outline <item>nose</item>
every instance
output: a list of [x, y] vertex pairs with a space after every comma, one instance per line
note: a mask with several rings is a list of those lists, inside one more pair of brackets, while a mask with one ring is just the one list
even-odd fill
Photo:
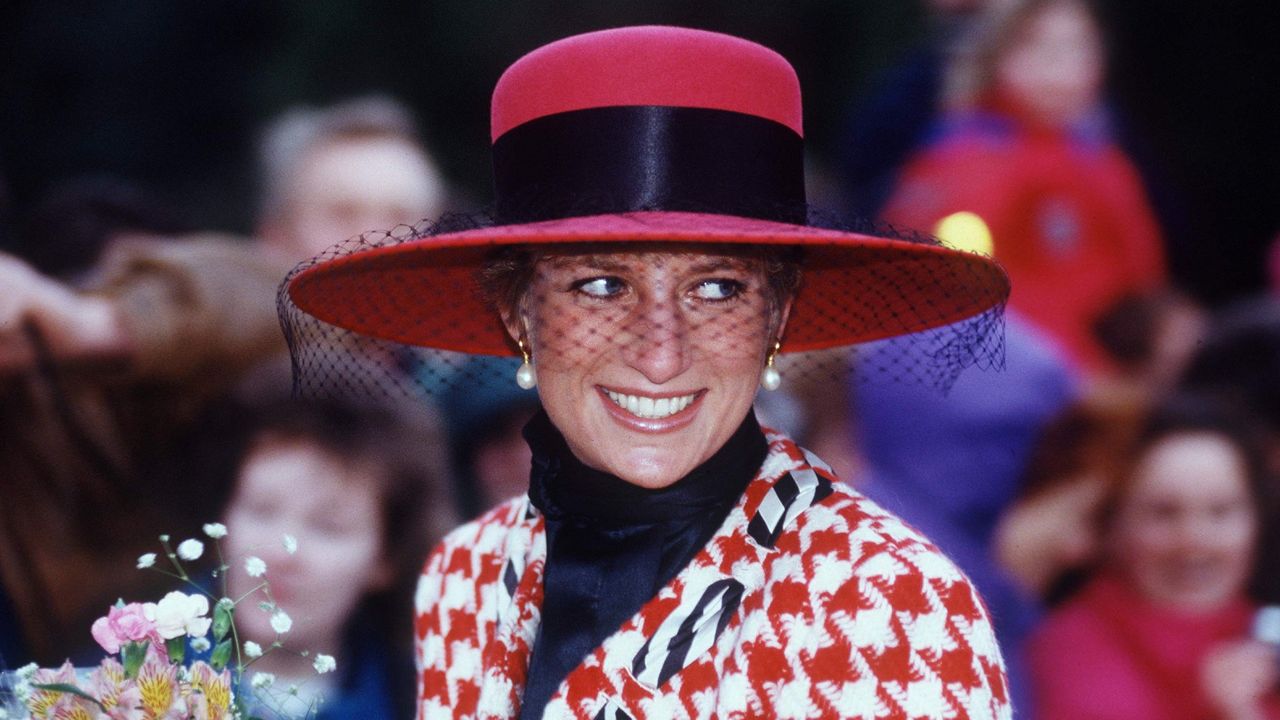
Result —
[[1183, 552], [1195, 552], [1214, 547], [1219, 539], [1219, 533], [1220, 529], [1212, 518], [1204, 514], [1186, 513], [1177, 526], [1177, 536], [1179, 547]]
[[626, 329], [623, 353], [625, 361], [654, 384], [663, 384], [680, 375], [687, 369], [691, 360], [689, 324], [674, 300], [656, 295], [652, 295], [641, 299], [632, 313]]

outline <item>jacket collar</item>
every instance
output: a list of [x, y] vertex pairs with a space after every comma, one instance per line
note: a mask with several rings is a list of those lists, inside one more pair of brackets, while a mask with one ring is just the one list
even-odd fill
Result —
[[[738, 606], [763, 588], [765, 579], [760, 569], [768, 554], [776, 552], [777, 537], [802, 513], [830, 495], [835, 478], [828, 466], [784, 436], [766, 429], [769, 448], [762, 467], [711, 539], [679, 573], [565, 680], [560, 692], [589, 666], [611, 674], [627, 674], [624, 679], [654, 691], [711, 649], [723, 632], [735, 631], [740, 622]], [[538, 627], [542, 597], [542, 573], [546, 558], [544, 518], [526, 498], [520, 519], [508, 536], [502, 579], [496, 590], [500, 600], [495, 634], [484, 653], [486, 676], [482, 697], [509, 697], [505, 708], [491, 707], [495, 714], [514, 715], [527, 672], [529, 655]], [[637, 651], [637, 638], [644, 638]]]

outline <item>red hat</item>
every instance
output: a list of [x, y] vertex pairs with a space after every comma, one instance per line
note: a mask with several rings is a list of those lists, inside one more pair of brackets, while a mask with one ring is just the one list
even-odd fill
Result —
[[783, 340], [783, 351], [811, 350], [878, 339], [946, 325], [1000, 307], [1010, 291], [1007, 276], [991, 259], [926, 242], [820, 228], [806, 224], [800, 89], [794, 70], [780, 55], [758, 44], [716, 32], [648, 25], [581, 34], [543, 46], [518, 60], [500, 78], [493, 94], [491, 122], [496, 196], [494, 226], [418, 237], [360, 250], [302, 267], [286, 280], [284, 301], [326, 323], [384, 340], [469, 353], [511, 355], [515, 350], [495, 310], [484, 300], [476, 272], [498, 246], [628, 242], [778, 245], [803, 247], [803, 275]]

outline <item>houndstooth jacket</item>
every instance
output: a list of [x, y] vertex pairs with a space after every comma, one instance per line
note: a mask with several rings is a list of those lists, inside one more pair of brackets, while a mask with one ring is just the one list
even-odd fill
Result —
[[[769, 432], [769, 452], [759, 472], [711, 540], [674, 579], [570, 673], [547, 705], [545, 717], [621, 720], [625, 718], [910, 718], [1007, 719], [1011, 716], [1002, 661], [985, 608], [968, 580], [932, 545], [900, 521], [836, 479], [824, 463], [783, 436]], [[543, 519], [522, 497], [451, 533], [429, 558], [415, 596], [419, 718], [511, 718], [517, 716], [530, 653], [538, 628], [546, 547]]]

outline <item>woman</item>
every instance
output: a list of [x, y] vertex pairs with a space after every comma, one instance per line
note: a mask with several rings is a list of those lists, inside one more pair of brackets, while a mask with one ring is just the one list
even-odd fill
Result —
[[[253, 672], [269, 672], [277, 679], [272, 688], [252, 691], [263, 707], [299, 717], [320, 698], [316, 719], [359, 717], [373, 720], [411, 717], [414, 680], [408, 634], [413, 582], [425, 551], [453, 526], [446, 474], [440, 460], [445, 445], [432, 418], [397, 414], [343, 401], [260, 402], [249, 409], [248, 438], [225, 515], [227, 557], [236, 559], [227, 579], [230, 596], [253, 598], [237, 616], [239, 640], [256, 642], [266, 653], [253, 663]], [[271, 647], [278, 637], [270, 612], [259, 612], [255, 605], [270, 598], [295, 619], [279, 650]], [[316, 652], [339, 658], [337, 672], [317, 676], [313, 664]], [[249, 556], [265, 562], [265, 574], [250, 575]], [[253, 595], [264, 579], [270, 582], [270, 596]]]
[[1185, 397], [1172, 400], [1152, 414], [1128, 450], [1099, 508], [1099, 542], [1105, 550], [1100, 569], [1082, 590], [1049, 616], [1030, 641], [1038, 718], [1187, 720], [1204, 718], [1241, 719], [1280, 718], [1275, 646], [1250, 639], [1258, 607], [1249, 592], [1267, 509], [1267, 478], [1259, 448], [1241, 419], [1206, 401]]
[[929, 335], [942, 371], [988, 360], [1008, 280], [990, 260], [929, 244], [809, 227], [805, 221], [799, 87], [792, 67], [770, 50], [737, 38], [679, 28], [638, 27], [580, 35], [540, 48], [507, 69], [494, 92], [492, 124], [498, 224], [368, 248], [301, 269], [286, 282], [286, 312], [304, 392], [331, 360], [318, 346], [339, 327], [387, 340], [469, 353], [522, 355], [516, 382], [537, 390], [544, 409], [524, 430], [533, 454], [529, 491], [450, 535], [428, 560], [417, 595], [420, 717], [1008, 717], [1003, 670], [984, 608], [966, 579], [924, 539], [837, 481], [821, 461], [756, 422], [751, 407], [758, 386], [778, 387], [778, 350], [815, 350], [972, 320]]

